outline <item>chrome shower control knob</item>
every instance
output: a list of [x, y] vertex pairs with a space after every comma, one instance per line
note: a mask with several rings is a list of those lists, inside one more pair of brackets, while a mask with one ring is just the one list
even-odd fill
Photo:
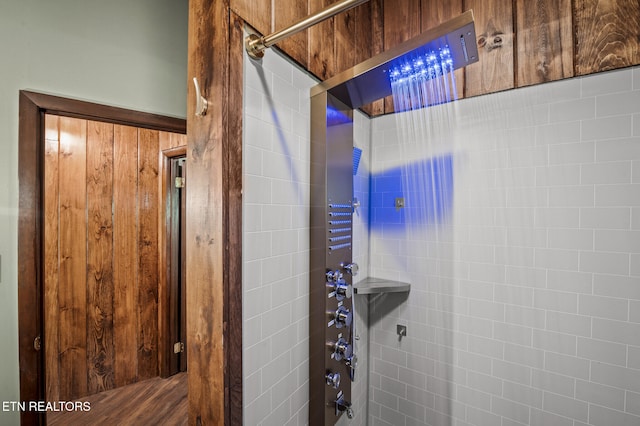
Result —
[[340, 383], [340, 373], [334, 373], [328, 372], [325, 376], [327, 385], [331, 386], [336, 389], [339, 387]]
[[352, 296], [352, 286], [344, 281], [343, 281], [336, 283], [335, 289], [336, 293], [336, 296], [337, 300], [341, 300], [345, 298], [351, 298]]
[[335, 281], [334, 276], [334, 271], [327, 271], [326, 274], [326, 279], [328, 283], [334, 282]]
[[326, 274], [326, 278], [327, 282], [331, 283], [334, 282], [338, 282], [342, 280], [343, 278], [343, 274], [339, 271], [335, 270], [337, 271], [327, 271]]
[[353, 351], [352, 347], [346, 340], [341, 337], [335, 342], [331, 345], [333, 348], [333, 358], [337, 361], [351, 357]]
[[352, 404], [344, 399], [344, 396], [339, 396], [339, 398], [335, 400], [335, 413], [337, 417], [341, 412], [342, 412], [346, 411], [348, 419], [352, 419], [354, 416], [353, 410], [352, 408]]
[[343, 267], [350, 275], [355, 276], [357, 275], [359, 271], [359, 267], [357, 263], [351, 263], [347, 264], [344, 264], [342, 265]]
[[351, 325], [353, 317], [352, 318], [353, 313], [343, 306], [339, 306], [334, 315], [335, 323], [336, 328], [342, 328], [343, 326], [348, 327]]
[[352, 298], [352, 286], [342, 279], [334, 283], [329, 286], [333, 288], [333, 293], [335, 296], [337, 301], [341, 301], [345, 298]]

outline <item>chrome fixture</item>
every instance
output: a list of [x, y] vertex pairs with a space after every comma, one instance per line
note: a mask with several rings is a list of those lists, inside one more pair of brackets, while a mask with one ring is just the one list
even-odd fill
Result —
[[332, 316], [332, 320], [329, 322], [329, 326], [335, 325], [335, 327], [339, 329], [343, 327], [349, 327], [352, 323], [353, 318], [352, 314], [349, 309], [343, 306], [338, 306], [337, 311], [328, 313]]
[[453, 69], [464, 67], [478, 61], [478, 55], [474, 23], [473, 13], [470, 9], [461, 15], [424, 32], [417, 36], [404, 42], [322, 82], [311, 89], [311, 97], [315, 96], [324, 92], [328, 92], [349, 107], [355, 109], [392, 94], [391, 87], [391, 75], [394, 69], [405, 64], [412, 64], [419, 59], [423, 58], [426, 62], [432, 54], [447, 51]]
[[338, 373], [334, 373], [328, 372], [325, 377], [326, 377], [326, 382], [327, 384], [337, 390], [340, 384], [340, 374]]
[[344, 359], [350, 358], [352, 355], [352, 347], [342, 336], [335, 342], [329, 342], [328, 345], [332, 351], [331, 357], [337, 361], [340, 361]]
[[407, 336], [407, 326], [399, 324], [397, 324], [397, 330], [396, 330], [398, 337], [399, 335], [399, 341], [403, 337]]
[[352, 276], [356, 276], [357, 275], [359, 271], [359, 267], [357, 263], [350, 263], [345, 265], [344, 263], [340, 265]]
[[[468, 12], [378, 55], [311, 88], [311, 168], [310, 235], [309, 396], [309, 426], [334, 426], [344, 411], [351, 418], [351, 383], [355, 378], [356, 362], [355, 302], [351, 296], [354, 278], [358, 273], [358, 265], [353, 262], [353, 214], [359, 204], [354, 197], [353, 190], [354, 163], [353, 110], [392, 94], [391, 78], [412, 78], [411, 72], [424, 72], [434, 78], [439, 75], [436, 69], [444, 65], [451, 71], [477, 61], [478, 56], [472, 11]], [[247, 41], [248, 49], [256, 49], [255, 57], [261, 55], [263, 48], [273, 42], [273, 36], [268, 36], [261, 40], [255, 37]], [[339, 374], [344, 379], [339, 382], [327, 374]]]
[[335, 297], [338, 302], [342, 302], [346, 298], [352, 298], [352, 285], [346, 282], [343, 278], [333, 283], [329, 282], [327, 285], [333, 290], [327, 297]]
[[250, 57], [254, 59], [261, 59], [264, 55], [264, 50], [281, 41], [289, 37], [314, 25], [366, 2], [369, 0], [343, 0], [326, 7], [315, 14], [307, 17], [297, 22], [286, 28], [266, 36], [261, 37], [254, 34], [250, 35], [245, 38], [245, 48]]
[[354, 413], [350, 402], [349, 402], [344, 399], [344, 395], [339, 394], [339, 395], [335, 401], [334, 400], [335, 406], [335, 415], [338, 416], [341, 412], [345, 411], [347, 412], [347, 416], [350, 420], [354, 417]]

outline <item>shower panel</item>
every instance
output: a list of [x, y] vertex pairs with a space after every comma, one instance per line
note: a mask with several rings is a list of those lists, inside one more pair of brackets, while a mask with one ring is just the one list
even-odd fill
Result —
[[310, 375], [309, 426], [334, 425], [344, 412], [352, 418], [351, 397], [351, 382], [355, 375], [357, 354], [353, 352], [353, 330], [354, 322], [352, 294], [353, 277], [359, 270], [353, 262], [352, 227], [354, 205], [353, 190], [353, 110], [374, 101], [392, 94], [391, 79], [414, 78], [439, 78], [456, 69], [477, 61], [478, 57], [472, 11], [468, 11], [461, 15], [331, 78], [311, 89], [311, 185], [310, 282]]
[[310, 364], [318, 369], [310, 376], [310, 400], [327, 401], [321, 404], [310, 405], [310, 424], [333, 424], [344, 410], [350, 415], [351, 390], [350, 383], [351, 369], [356, 368], [353, 356], [353, 337], [352, 275], [357, 273], [357, 266], [352, 263], [352, 229], [353, 195], [352, 179], [353, 165], [352, 156], [353, 110], [325, 91], [323, 95], [312, 97], [312, 111], [318, 111], [312, 117], [312, 133], [317, 136], [311, 144], [311, 240], [316, 242], [311, 244], [310, 268], [314, 277], [311, 281], [310, 297], [312, 301], [310, 308]]

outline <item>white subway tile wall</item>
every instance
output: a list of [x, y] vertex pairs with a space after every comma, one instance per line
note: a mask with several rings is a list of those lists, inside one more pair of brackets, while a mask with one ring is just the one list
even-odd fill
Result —
[[[369, 425], [640, 425], [640, 103], [640, 68], [636, 67], [465, 100], [450, 106], [452, 129], [437, 125], [447, 136], [431, 144], [435, 155], [451, 154], [453, 161], [453, 202], [448, 214], [425, 238], [408, 238], [402, 223], [384, 222], [395, 209], [385, 212], [368, 207], [394, 201], [392, 195], [370, 183], [370, 177], [407, 163], [399, 142], [395, 115], [371, 119], [355, 113], [355, 145], [364, 150], [354, 185], [360, 203], [354, 228], [354, 260], [361, 265], [362, 275], [409, 280], [413, 287], [408, 297], [388, 295], [370, 300], [356, 295], [359, 365], [354, 391], [356, 418], [339, 423], [358, 425]], [[258, 66], [245, 59], [244, 154], [244, 228], [243, 313], [245, 425], [303, 425], [308, 423], [308, 228], [309, 206], [309, 89], [316, 82], [272, 50]], [[408, 335], [399, 340], [394, 328], [400, 323], [408, 326]]]
[[[370, 230], [370, 275], [385, 278], [410, 280], [412, 287], [407, 298], [381, 297], [370, 304], [370, 426], [447, 425], [607, 425], [640, 425], [640, 66], [474, 98], [419, 112], [434, 129], [422, 143], [430, 149], [417, 158], [413, 141], [402, 141], [395, 115], [371, 119], [372, 218], [380, 218]], [[390, 176], [396, 167], [444, 155], [452, 156], [452, 202], [444, 217], [419, 225], [408, 224], [408, 217], [390, 215], [394, 197], [402, 196], [402, 188], [393, 188], [381, 178]], [[407, 324], [407, 336], [400, 339], [395, 335], [396, 324]], [[449, 127], [437, 121], [448, 114]]]
[[[268, 50], [260, 64], [253, 63], [245, 54], [244, 67], [243, 165], [244, 182], [243, 201], [243, 312], [244, 424], [254, 426], [295, 426], [308, 424], [309, 374], [308, 354], [309, 288], [310, 111], [309, 92], [315, 81], [273, 50]], [[355, 194], [362, 204], [354, 218], [354, 259], [361, 267], [362, 273], [358, 278], [366, 277], [368, 266], [368, 232], [370, 149], [370, 120], [357, 112], [354, 118], [355, 144], [364, 151], [354, 180]], [[355, 418], [349, 421], [344, 415], [340, 423], [345, 425], [364, 426], [367, 420], [368, 390], [368, 333], [367, 329], [368, 307], [367, 298], [356, 296], [356, 314], [358, 365], [353, 391]]]

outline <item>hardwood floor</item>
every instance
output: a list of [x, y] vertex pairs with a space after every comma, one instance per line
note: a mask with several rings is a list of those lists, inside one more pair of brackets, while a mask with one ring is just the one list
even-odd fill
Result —
[[68, 426], [81, 425], [99, 425], [103, 426], [118, 425], [187, 425], [187, 373], [180, 373], [165, 379], [158, 377], [116, 389], [103, 392], [79, 399], [79, 401], [90, 403], [90, 411], [49, 412], [47, 416], [47, 424], [51, 426], [58, 425]]

